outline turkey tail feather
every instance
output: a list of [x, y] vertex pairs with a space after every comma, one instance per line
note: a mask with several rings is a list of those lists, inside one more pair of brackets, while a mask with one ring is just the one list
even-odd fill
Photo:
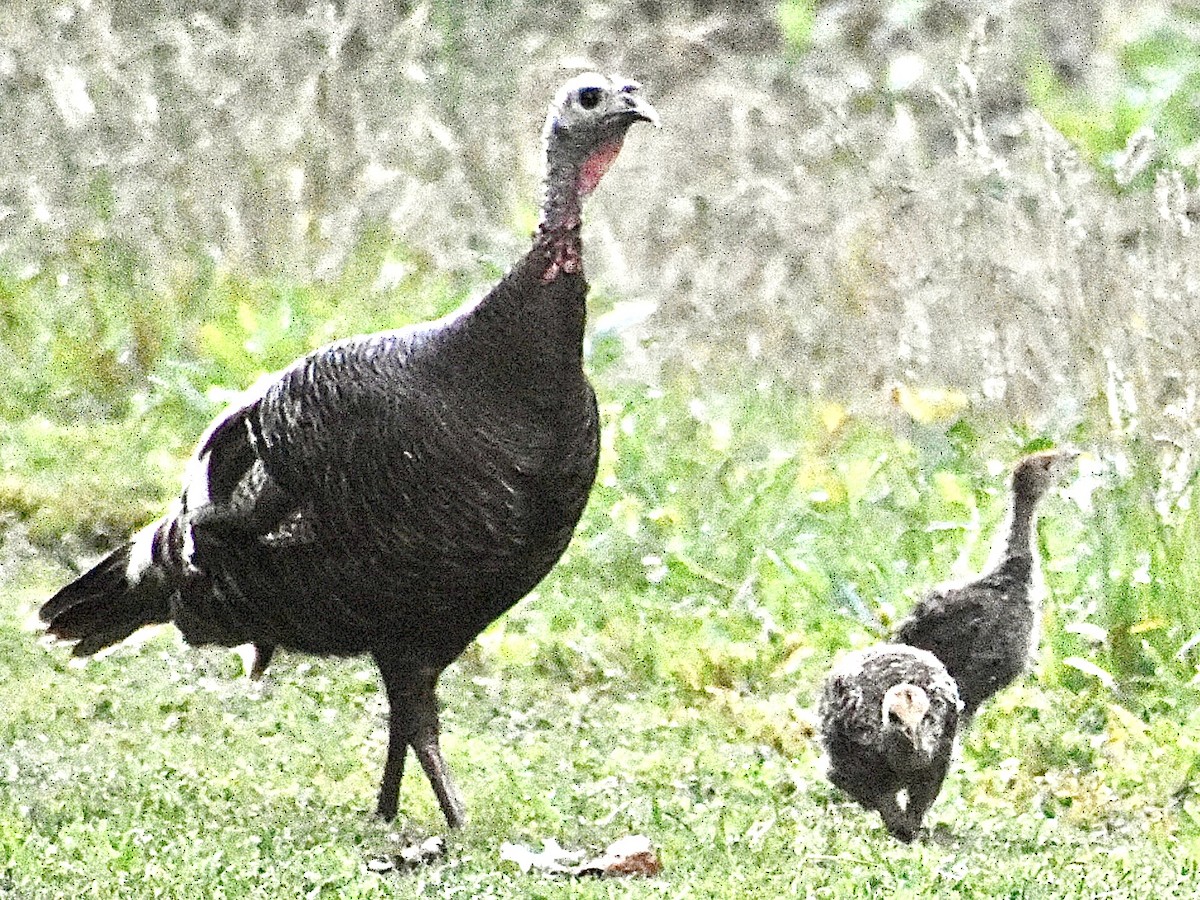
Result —
[[166, 574], [152, 565], [139, 572], [131, 572], [130, 561], [136, 547], [132, 543], [119, 548], [45, 602], [38, 612], [49, 633], [61, 639], [78, 641], [72, 653], [77, 656], [88, 656], [127, 637], [143, 626], [169, 621], [172, 586]]

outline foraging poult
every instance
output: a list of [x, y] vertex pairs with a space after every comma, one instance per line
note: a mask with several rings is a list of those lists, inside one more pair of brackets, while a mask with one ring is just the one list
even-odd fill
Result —
[[464, 808], [439, 747], [435, 684], [441, 672], [479, 632], [538, 584], [564, 552], [586, 502], [598, 465], [598, 422], [595, 396], [581, 366], [586, 293], [580, 238], [581, 205], [616, 157], [631, 124], [657, 122], [657, 115], [634, 81], [587, 72], [569, 79], [552, 101], [544, 133], [547, 171], [544, 201], [532, 247], [487, 295], [442, 319], [419, 326], [336, 341], [260, 382], [207, 428], [187, 469], [183, 492], [164, 515], [45, 603], [39, 612], [52, 634], [75, 643], [75, 655], [90, 655], [148, 624], [174, 621], [189, 644], [256, 645], [259, 673], [277, 646], [318, 654], [372, 654], [380, 669], [390, 708], [389, 746], [377, 804], [380, 816], [394, 818], [407, 747], [414, 748], [451, 827], [464, 823]]
[[937, 656], [957, 682], [966, 717], [971, 717], [983, 702], [1014, 681], [1025, 670], [1038, 642], [1040, 611], [1040, 586], [1034, 528], [1037, 503], [1078, 454], [1073, 449], [1034, 453], [1020, 460], [1012, 473], [1009, 517], [985, 573], [967, 582], [930, 591], [895, 629], [892, 640], [928, 650]]
[[956, 684], [936, 657], [926, 651], [902, 645], [884, 644], [851, 653], [839, 661], [826, 680], [819, 707], [822, 737], [829, 780], [864, 807], [878, 811], [890, 833], [906, 843], [915, 839], [925, 814], [940, 791], [950, 761], [961, 708]]

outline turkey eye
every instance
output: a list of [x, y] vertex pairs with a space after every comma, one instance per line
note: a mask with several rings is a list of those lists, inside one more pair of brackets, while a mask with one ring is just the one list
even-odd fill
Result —
[[585, 109], [589, 110], [595, 108], [598, 104], [601, 98], [601, 89], [597, 87], [587, 87], [580, 90], [579, 95], [579, 103]]

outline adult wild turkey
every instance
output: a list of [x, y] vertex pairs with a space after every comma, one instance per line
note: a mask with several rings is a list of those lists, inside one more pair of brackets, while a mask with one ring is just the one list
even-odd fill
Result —
[[1012, 473], [1009, 517], [985, 573], [968, 582], [932, 590], [897, 627], [891, 639], [933, 652], [956, 680], [968, 720], [980, 705], [1023, 673], [1038, 643], [1041, 589], [1034, 535], [1036, 505], [1058, 476], [1077, 457], [1077, 452], [1060, 450], [1032, 454], [1020, 460]]
[[[845, 656], [833, 669], [824, 686], [819, 712], [829, 780], [865, 808], [879, 811], [891, 835], [910, 843], [919, 831], [924, 815], [939, 793], [949, 765], [961, 707], [955, 683], [938, 659], [926, 651], [902, 645], [878, 645]], [[901, 793], [907, 797], [903, 805], [898, 801]]]
[[187, 470], [182, 494], [162, 517], [45, 603], [39, 612], [53, 635], [75, 642], [75, 655], [90, 655], [148, 624], [173, 621], [190, 644], [256, 645], [260, 672], [277, 646], [318, 654], [372, 654], [380, 669], [390, 708], [389, 744], [378, 800], [379, 815], [394, 818], [407, 747], [414, 748], [451, 828], [464, 822], [464, 807], [439, 747], [435, 684], [441, 672], [489, 624], [535, 586], [562, 556], [584, 507], [598, 466], [598, 423], [595, 396], [581, 366], [587, 285], [581, 268], [581, 205], [614, 160], [632, 123], [659, 119], [635, 82], [586, 72], [569, 79], [552, 101], [544, 132], [547, 172], [541, 219], [529, 251], [486, 296], [441, 319], [421, 326], [336, 341], [258, 383], [240, 403], [216, 418], [202, 437]]

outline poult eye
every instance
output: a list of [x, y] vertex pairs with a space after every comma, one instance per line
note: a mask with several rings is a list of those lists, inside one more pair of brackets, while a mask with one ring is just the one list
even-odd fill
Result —
[[595, 108], [600, 101], [602, 93], [601, 87], [585, 87], [580, 90], [578, 96], [580, 105], [585, 109], [589, 110]]

